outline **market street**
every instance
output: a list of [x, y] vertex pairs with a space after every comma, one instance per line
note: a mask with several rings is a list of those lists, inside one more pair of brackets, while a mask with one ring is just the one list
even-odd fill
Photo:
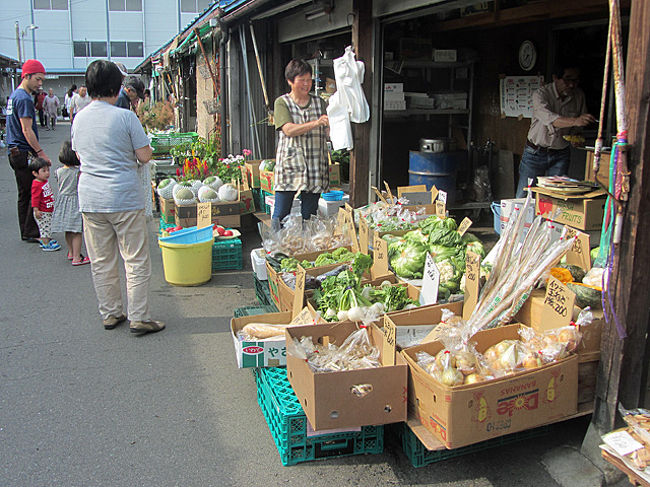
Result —
[[[134, 337], [125, 325], [108, 332], [102, 328], [88, 266], [72, 268], [64, 252], [44, 253], [37, 245], [20, 242], [16, 220], [16, 189], [13, 174], [3, 154], [0, 170], [0, 241], [5, 252], [0, 267], [3, 283], [0, 358], [2, 366], [0, 391], [0, 484], [8, 486], [242, 486], [251, 485], [334, 486], [339, 485], [558, 486], [542, 464], [546, 454], [572, 453], [579, 447], [589, 422], [584, 418], [552, 426], [543, 436], [415, 469], [405, 457], [393, 429], [386, 429], [384, 454], [372, 456], [356, 456], [283, 467], [256, 398], [256, 388], [251, 370], [237, 370], [228, 323], [236, 307], [256, 304], [249, 256], [250, 248], [259, 241], [255, 233], [244, 234], [244, 271], [214, 275], [211, 282], [201, 287], [173, 287], [164, 282], [159, 248], [156, 241], [157, 219], [150, 222], [153, 267], [152, 292], [153, 317], [165, 321], [168, 329], [156, 334]], [[55, 132], [40, 132], [46, 153], [55, 161], [70, 124], [63, 122]], [[572, 475], [591, 481], [577, 470]]]

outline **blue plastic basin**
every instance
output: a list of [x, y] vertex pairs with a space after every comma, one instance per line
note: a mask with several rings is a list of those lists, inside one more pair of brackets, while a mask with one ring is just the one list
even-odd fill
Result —
[[159, 241], [167, 243], [180, 244], [189, 244], [202, 243], [213, 239], [213, 227], [210, 226], [199, 229], [195, 226], [176, 231], [171, 234], [167, 237], [160, 238]]

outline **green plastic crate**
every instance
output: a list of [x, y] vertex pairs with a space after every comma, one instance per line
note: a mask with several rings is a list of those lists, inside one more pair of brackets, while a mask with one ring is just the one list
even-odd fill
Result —
[[238, 238], [222, 240], [215, 240], [212, 250], [212, 272], [215, 272], [225, 270], [240, 270], [243, 268], [242, 251], [242, 241]]
[[190, 132], [186, 133], [179, 133], [157, 134], [153, 135], [151, 141], [151, 145], [154, 154], [167, 153], [173, 146], [182, 144], [195, 142], [199, 137], [198, 133], [194, 132]]
[[274, 302], [271, 296], [269, 287], [268, 280], [259, 280], [253, 272], [253, 277], [255, 286], [256, 296], [258, 300], [261, 305], [270, 305], [275, 306]]
[[260, 207], [265, 213], [270, 215], [271, 213], [271, 206], [267, 204], [266, 203], [266, 197], [269, 196], [274, 196], [273, 193], [268, 192], [263, 190], [261, 190], [261, 200]]
[[256, 208], [260, 211], [264, 211], [264, 200], [262, 196], [262, 190], [259, 188], [252, 188], [253, 200]]
[[268, 425], [284, 466], [294, 465], [299, 463], [321, 459], [363, 454], [377, 454], [383, 452], [384, 440], [384, 426], [363, 426], [359, 432], [333, 433], [307, 437], [307, 419], [299, 402], [287, 378], [285, 367], [274, 367], [270, 368], [253, 368], [257, 387], [258, 401]]
[[166, 223], [164, 219], [160, 217], [158, 235], [160, 236], [162, 235], [162, 231], [176, 226], [175, 223]]
[[274, 306], [263, 306], [248, 306], [244, 307], [236, 308], [233, 313], [233, 317], [237, 318], [245, 316], [252, 316], [262, 314], [274, 313], [277, 312], [277, 308]]
[[428, 450], [411, 430], [406, 423], [402, 423], [400, 429], [403, 451], [414, 467], [418, 468], [445, 460], [462, 456], [502, 446], [520, 441], [543, 436], [549, 432], [549, 426], [545, 426], [508, 435], [488, 440], [475, 444], [451, 450], [445, 449], [433, 451]]

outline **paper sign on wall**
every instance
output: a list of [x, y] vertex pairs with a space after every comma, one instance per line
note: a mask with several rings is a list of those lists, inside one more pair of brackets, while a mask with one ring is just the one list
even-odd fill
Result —
[[458, 228], [458, 233], [462, 236], [465, 234], [472, 224], [472, 220], [467, 217], [465, 217], [461, 222]]
[[369, 228], [367, 222], [362, 216], [359, 220], [359, 243], [361, 252], [367, 255], [369, 251]]
[[388, 316], [384, 315], [384, 332], [382, 356], [382, 365], [387, 366], [395, 365], [396, 332], [396, 327], [392, 320]]
[[300, 313], [303, 308], [304, 302], [304, 296], [306, 276], [306, 272], [304, 268], [298, 264], [296, 272], [296, 277], [294, 298], [292, 312], [294, 318]]
[[551, 276], [547, 282], [546, 293], [544, 300], [542, 312], [541, 321], [548, 329], [557, 328], [569, 325], [572, 319], [575, 298], [575, 294], [559, 280]]
[[421, 305], [434, 304], [438, 302], [438, 291], [440, 280], [440, 272], [431, 254], [432, 253], [427, 253], [424, 271], [422, 288], [421, 289], [419, 301]]
[[467, 250], [466, 255], [465, 288], [463, 311], [463, 319], [468, 320], [475, 308], [477, 303], [480, 290], [480, 264], [481, 260], [481, 256]]
[[566, 258], [567, 264], [577, 265], [587, 272], [591, 268], [590, 247], [590, 242], [589, 235], [567, 226], [567, 237], [570, 238], [576, 235], [576, 238], [572, 247], [567, 253]]
[[197, 204], [197, 228], [204, 228], [212, 225], [211, 212], [211, 202], [203, 202]]
[[373, 256], [372, 277], [375, 278], [385, 276], [389, 274], [389, 268], [387, 242], [381, 238], [375, 232], [373, 242]]

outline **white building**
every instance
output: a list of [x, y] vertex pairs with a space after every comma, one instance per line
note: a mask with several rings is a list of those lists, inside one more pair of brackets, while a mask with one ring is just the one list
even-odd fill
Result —
[[49, 77], [44, 85], [45, 89], [53, 88], [62, 101], [65, 92], [72, 83], [83, 84], [83, 75], [88, 64], [99, 57], [121, 62], [130, 69], [138, 65], [146, 55], [157, 49], [180, 31], [214, 1], [211, 0], [0, 0], [0, 54], [23, 60], [37, 58], [44, 64]]

